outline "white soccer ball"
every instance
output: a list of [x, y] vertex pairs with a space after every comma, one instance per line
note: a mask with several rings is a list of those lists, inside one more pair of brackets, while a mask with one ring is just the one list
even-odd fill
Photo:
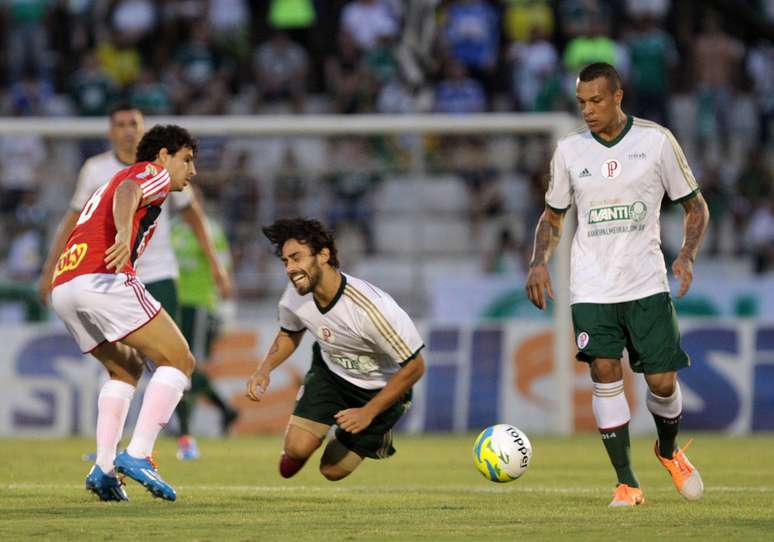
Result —
[[506, 424], [498, 424], [486, 428], [479, 435], [474, 444], [473, 451], [473, 457], [474, 463], [483, 476], [492, 482], [509, 482], [517, 479], [525, 473], [529, 465], [532, 455], [532, 446], [526, 435], [516, 427]]

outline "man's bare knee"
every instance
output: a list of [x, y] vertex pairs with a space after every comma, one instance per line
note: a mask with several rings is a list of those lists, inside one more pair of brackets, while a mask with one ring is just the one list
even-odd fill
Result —
[[342, 479], [348, 476], [353, 471], [347, 471], [343, 469], [336, 465], [329, 465], [322, 464], [320, 467], [320, 471], [327, 480], [332, 481], [337, 481]]

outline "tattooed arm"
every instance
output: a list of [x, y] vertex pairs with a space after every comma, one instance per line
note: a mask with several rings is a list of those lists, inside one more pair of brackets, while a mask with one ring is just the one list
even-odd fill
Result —
[[546, 289], [550, 298], [554, 299], [550, 277], [547, 264], [551, 255], [558, 244], [561, 236], [564, 214], [553, 210], [549, 207], [546, 207], [538, 222], [535, 233], [534, 246], [525, 288], [529, 299], [538, 309], [544, 309], [547, 303], [545, 296]]
[[689, 291], [693, 276], [693, 264], [708, 224], [709, 214], [707, 204], [700, 192], [693, 197], [681, 203], [685, 210], [684, 227], [684, 238], [682, 247], [672, 266], [672, 270], [675, 277], [680, 280], [680, 287], [676, 297], [681, 298]]
[[304, 330], [293, 332], [281, 329], [277, 334], [265, 358], [259, 365], [247, 383], [247, 397], [254, 401], [259, 401], [269, 384], [270, 380], [269, 375], [271, 371], [282, 363], [296, 350], [302, 339], [304, 334]]

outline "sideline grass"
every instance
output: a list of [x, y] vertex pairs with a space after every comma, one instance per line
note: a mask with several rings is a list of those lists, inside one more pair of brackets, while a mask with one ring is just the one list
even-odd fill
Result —
[[153, 499], [141, 486], [127, 479], [131, 503], [102, 503], [82, 488], [89, 465], [79, 458], [94, 447], [90, 439], [34, 440], [0, 440], [0, 540], [47, 539], [67, 540], [122, 539], [145, 540], [155, 536], [167, 540], [294, 540], [416, 540], [433, 541], [486, 539], [519, 540], [773, 540], [774, 520], [774, 436], [733, 437], [699, 434], [689, 452], [690, 459], [701, 470], [706, 489], [703, 501], [687, 504], [675, 491], [667, 474], [652, 455], [652, 439], [634, 439], [632, 458], [646, 496], [646, 505], [631, 510], [608, 509], [615, 482], [602, 445], [594, 434], [569, 439], [532, 437], [535, 450], [531, 467], [523, 479], [507, 484], [494, 484], [483, 479], [471, 464], [471, 448], [475, 435], [413, 437], [401, 435], [396, 439], [397, 455], [386, 461], [366, 461], [351, 477], [335, 484], [326, 481], [316, 470], [317, 455], [293, 480], [282, 480], [277, 473], [276, 463], [281, 441], [279, 437], [199, 441], [203, 459], [191, 463], [174, 460], [174, 441], [162, 439], [157, 452], [161, 474], [179, 490], [175, 504]]

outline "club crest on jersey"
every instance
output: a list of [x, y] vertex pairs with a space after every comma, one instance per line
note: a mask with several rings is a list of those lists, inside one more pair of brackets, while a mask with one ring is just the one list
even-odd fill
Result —
[[156, 167], [152, 164], [147, 164], [144, 173], [148, 175], [153, 176], [157, 175], [158, 171]]
[[326, 326], [322, 326], [318, 328], [317, 333], [318, 338], [321, 340], [332, 344], [336, 342], [335, 336], [332, 330]]
[[610, 159], [605, 161], [602, 165], [601, 170], [602, 175], [606, 178], [610, 179], [614, 179], [621, 174], [621, 164], [618, 160], [614, 159]]
[[67, 271], [76, 269], [84, 259], [88, 249], [88, 245], [85, 243], [80, 243], [78, 244], [74, 244], [60, 256], [55, 271], [54, 278]]
[[584, 332], [579, 333], [577, 337], [577, 344], [578, 348], [582, 350], [584, 348], [588, 345], [590, 338], [588, 333], [584, 331]]

